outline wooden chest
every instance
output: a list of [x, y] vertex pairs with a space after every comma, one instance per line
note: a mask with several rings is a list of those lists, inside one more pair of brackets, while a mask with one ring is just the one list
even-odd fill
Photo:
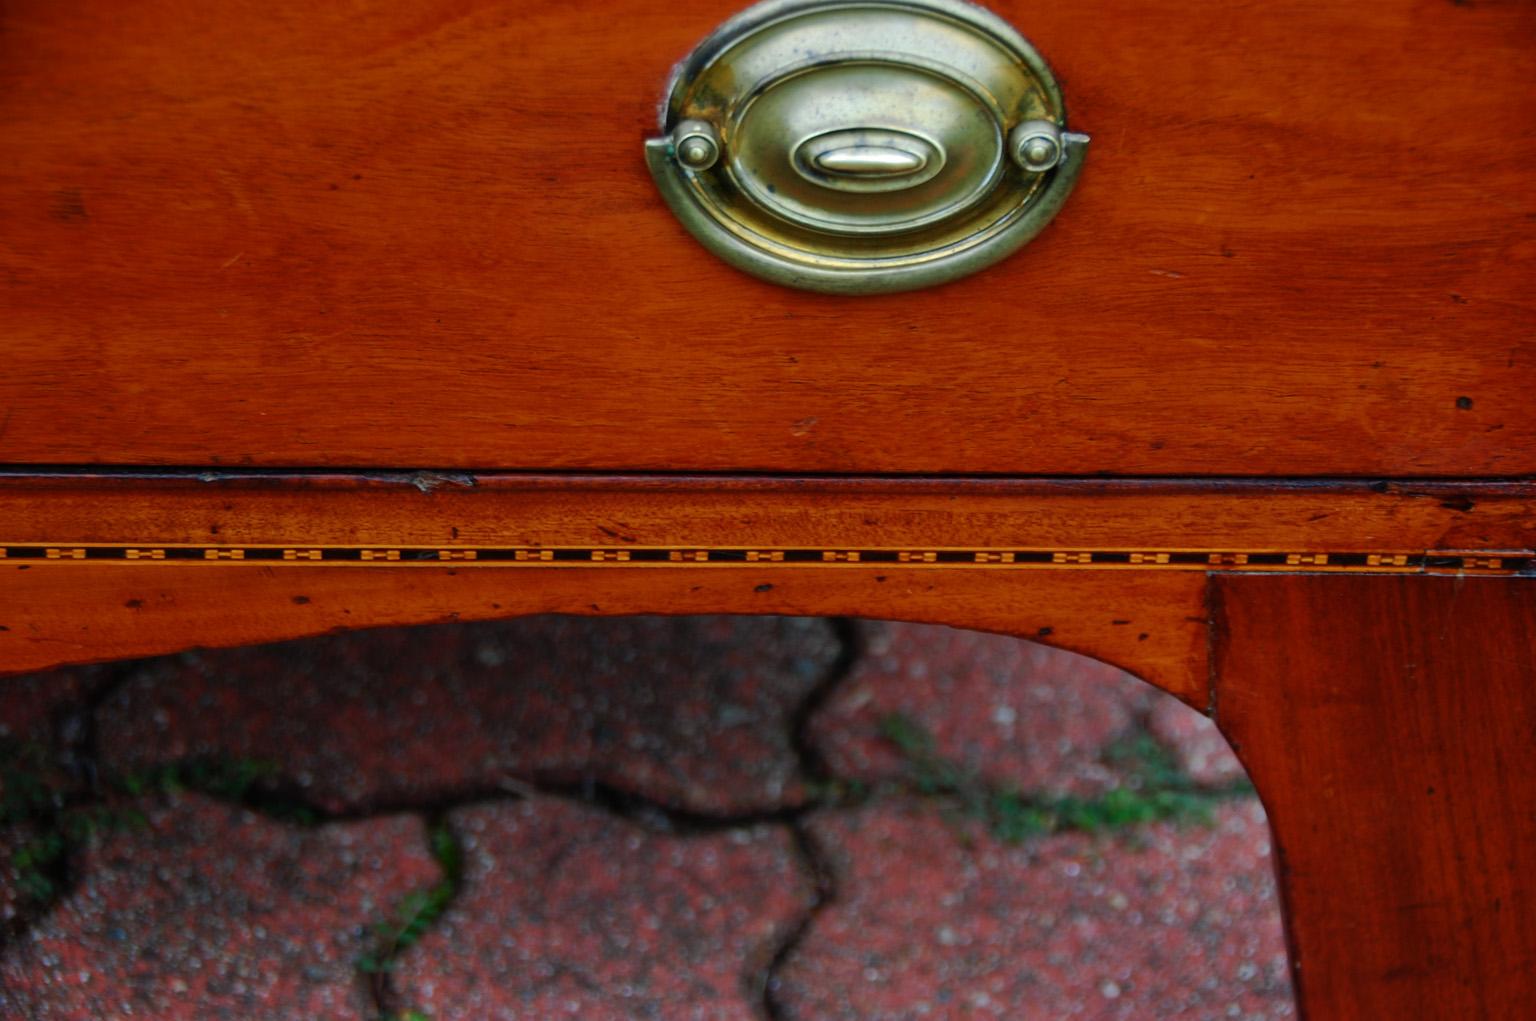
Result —
[[1277, 829], [1303, 1004], [1317, 1017], [1517, 1017], [1536, 993], [1536, 399], [1536, 3], [1374, 0], [1195, 7], [1159, 0], [992, 4], [1050, 64], [1073, 129], [1092, 135], [1091, 153], [1055, 219], [1016, 255], [943, 285], [880, 295], [821, 294], [753, 277], [708, 253], [668, 209], [644, 158], [674, 65], [736, 8], [716, 0], [297, 2], [293, 0], [11, 0], [0, 22], [0, 671], [315, 633], [333, 628], [539, 612], [834, 613], [938, 621], [1029, 636], [1111, 660], [1215, 715], [1254, 775]]

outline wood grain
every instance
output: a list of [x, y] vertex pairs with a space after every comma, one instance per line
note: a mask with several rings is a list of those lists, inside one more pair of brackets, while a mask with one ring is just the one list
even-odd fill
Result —
[[[233, 473], [171, 476], [0, 475], [0, 539], [7, 542], [447, 544], [885, 547], [1052, 545], [1122, 548], [1400, 549], [1525, 550], [1536, 548], [1536, 485], [1423, 483], [1407, 485], [1068, 480], [969, 481], [404, 475], [375, 477]], [[1200, 707], [1206, 707], [1204, 573], [1068, 569], [1021, 574], [895, 565], [849, 572], [746, 564], [722, 572], [681, 566], [636, 571], [566, 568], [518, 574], [423, 567], [381, 574], [331, 567], [0, 563], [0, 661], [0, 671], [298, 636], [331, 629], [540, 612], [709, 612], [830, 613], [946, 622], [1038, 638], [1120, 664]]]
[[1536, 4], [1399, 0], [1200, 7], [1160, 0], [993, 4], [1037, 44], [1062, 76], [1074, 123], [1095, 136], [1088, 171], [1059, 220], [1023, 254], [982, 275], [938, 290], [860, 301], [801, 294], [754, 281], [712, 260], [669, 217], [643, 169], [641, 150], [669, 66], [738, 4], [716, 0], [625, 0], [558, 5], [482, 0], [393, 2], [10, 0], [0, 13], [0, 352], [0, 463], [744, 470], [791, 472], [1512, 476], [1536, 472], [1536, 405], [1530, 399], [1536, 350]]
[[1282, 480], [868, 479], [401, 473], [366, 475], [236, 472], [93, 475], [0, 471], [0, 542], [288, 543], [349, 544], [794, 546], [809, 547], [1058, 547], [1069, 548], [1525, 551], [1536, 549], [1536, 482], [1287, 482]]
[[635, 572], [580, 568], [524, 574], [432, 568], [385, 573], [324, 567], [296, 570], [211, 566], [171, 573], [152, 567], [122, 565], [24, 569], [0, 564], [0, 674], [29, 672], [61, 664], [113, 660], [200, 647], [235, 646], [365, 627], [498, 618], [546, 611], [590, 615], [717, 613], [840, 615], [946, 624], [1026, 637], [1135, 669], [1146, 680], [1201, 708], [1208, 702], [1204, 576], [1196, 574], [1121, 575], [1056, 572], [1026, 579], [989, 573], [894, 568], [884, 572], [835, 573], [810, 569], [723, 572], [700, 568]]
[[1308, 1018], [1412, 1018], [1433, 1021], [1527, 1018], [1536, 999], [1536, 640], [1536, 579], [1300, 578], [1216, 578], [1216, 717], [1257, 785], [1276, 835], [1299, 999]]

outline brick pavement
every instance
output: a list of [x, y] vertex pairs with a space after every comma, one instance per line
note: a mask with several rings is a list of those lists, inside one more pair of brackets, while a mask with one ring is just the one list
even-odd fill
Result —
[[536, 619], [364, 633], [0, 681], [5, 816], [0, 821], [0, 1018], [612, 1019], [1279, 1018], [1292, 1015], [1263, 814], [1225, 745], [1200, 716], [1109, 667], [1029, 643], [935, 627], [767, 618]]

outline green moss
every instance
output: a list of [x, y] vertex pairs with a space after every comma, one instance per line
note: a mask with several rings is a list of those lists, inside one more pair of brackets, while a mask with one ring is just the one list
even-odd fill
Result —
[[431, 826], [428, 833], [429, 847], [442, 872], [442, 878], [431, 887], [410, 892], [397, 906], [392, 918], [373, 926], [374, 937], [371, 948], [357, 959], [357, 969], [365, 975], [379, 975], [393, 970], [399, 958], [420, 940], [445, 911], [458, 892], [462, 876], [462, 848], [450, 827], [439, 821]]
[[317, 814], [307, 806], [274, 794], [270, 785], [277, 772], [274, 765], [250, 759], [190, 759], [146, 769], [101, 775], [90, 789], [49, 761], [49, 753], [39, 745], [0, 741], [0, 824], [20, 839], [10, 853], [11, 876], [28, 908], [43, 908], [61, 894], [67, 860], [73, 851], [102, 834], [144, 826], [146, 817], [132, 802], [149, 795], [194, 791], [239, 804], [287, 822], [305, 824], [317, 822]]
[[1168, 750], [1148, 734], [1140, 734], [1107, 748], [1103, 758], [1125, 777], [1121, 785], [1095, 798], [1033, 796], [993, 784], [938, 753], [932, 735], [913, 719], [896, 713], [881, 720], [879, 733], [901, 753], [905, 784], [919, 795], [940, 800], [963, 816], [983, 822], [997, 839], [1015, 843], [1033, 837], [1069, 830], [1095, 832], [1121, 829], [1154, 822], [1211, 824], [1215, 806], [1222, 801], [1253, 792], [1246, 780], [1218, 788], [1200, 787], [1180, 768]]

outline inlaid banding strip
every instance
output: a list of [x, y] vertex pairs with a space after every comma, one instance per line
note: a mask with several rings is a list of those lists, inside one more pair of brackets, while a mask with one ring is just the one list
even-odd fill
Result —
[[0, 545], [0, 559], [12, 566], [119, 563], [166, 566], [198, 565], [420, 567], [450, 564], [455, 568], [676, 567], [826, 568], [848, 570], [879, 568], [947, 569], [1154, 570], [1225, 572], [1536, 575], [1536, 551], [1354, 551], [1090, 549], [1034, 548], [831, 548], [817, 547], [581, 546], [451, 547], [372, 544], [365, 546], [322, 545], [160, 544], [34, 543]]

